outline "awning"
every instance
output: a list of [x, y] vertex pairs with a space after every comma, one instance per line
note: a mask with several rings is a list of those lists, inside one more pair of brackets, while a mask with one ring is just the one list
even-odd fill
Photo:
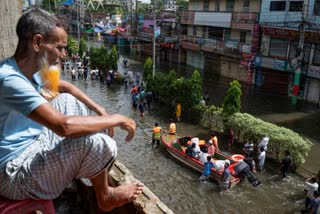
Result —
[[99, 33], [103, 32], [105, 30], [100, 29], [102, 28], [96, 27], [94, 28], [94, 32]]
[[95, 31], [93, 30], [95, 29], [91, 28], [87, 30], [86, 29], [86, 33], [93, 33]]
[[74, 1], [72, 0], [67, 0], [63, 2], [63, 5], [70, 5], [74, 4]]

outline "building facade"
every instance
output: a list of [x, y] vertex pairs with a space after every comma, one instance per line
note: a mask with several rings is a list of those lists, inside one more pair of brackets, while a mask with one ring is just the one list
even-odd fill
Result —
[[[289, 0], [278, 1], [272, 0], [263, 0], [261, 6], [260, 20], [259, 20], [262, 33], [261, 42], [260, 55], [256, 56], [254, 64], [256, 65], [256, 83], [265, 89], [292, 96], [296, 96], [302, 99], [319, 104], [320, 96], [320, 32], [320, 1], [316, 0], [303, 0], [305, 1]], [[303, 52], [301, 60], [296, 61], [301, 50]]]
[[181, 43], [182, 52], [185, 52], [187, 64], [205, 71], [251, 83], [253, 82], [250, 64], [254, 54], [258, 53], [259, 43], [259, 29], [258, 20], [260, 8], [260, 1], [252, 0], [189, 0], [189, 11], [182, 12], [181, 22], [182, 26]]

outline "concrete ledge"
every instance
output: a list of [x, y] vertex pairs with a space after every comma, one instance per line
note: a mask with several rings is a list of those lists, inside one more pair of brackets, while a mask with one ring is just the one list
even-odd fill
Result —
[[[166, 205], [162, 203], [158, 197], [145, 186], [143, 193], [133, 202], [129, 203], [122, 207], [115, 209], [107, 213], [114, 214], [128, 214], [132, 213], [137, 214], [173, 214], [173, 211], [169, 209]], [[138, 181], [124, 165], [120, 161], [115, 161], [115, 162], [110, 172], [109, 177], [109, 182], [111, 186], [118, 186]], [[80, 187], [80, 194], [85, 201], [87, 209], [89, 210], [89, 213], [98, 214], [102, 213], [97, 206], [95, 195], [94, 191], [90, 183], [84, 182], [77, 182]]]

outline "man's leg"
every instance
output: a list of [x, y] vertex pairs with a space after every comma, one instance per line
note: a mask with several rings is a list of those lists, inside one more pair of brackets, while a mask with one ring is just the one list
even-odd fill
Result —
[[139, 182], [120, 186], [116, 187], [112, 187], [108, 185], [108, 169], [105, 169], [97, 175], [91, 178], [90, 179], [93, 185], [96, 195], [98, 205], [101, 210], [105, 212], [110, 211], [115, 208], [120, 207], [135, 200], [142, 193], [144, 185]]

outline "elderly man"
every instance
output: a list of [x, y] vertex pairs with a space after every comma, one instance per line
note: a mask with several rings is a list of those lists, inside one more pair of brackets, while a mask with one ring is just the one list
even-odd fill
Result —
[[[111, 138], [114, 134], [113, 127], [119, 127], [128, 133], [125, 141], [129, 141], [135, 136], [136, 123], [131, 119], [119, 114], [110, 114], [81, 91], [70, 83], [60, 80], [58, 84], [58, 90], [57, 97], [53, 98], [50, 94], [40, 95], [41, 87], [48, 82], [42, 82], [39, 77], [46, 67], [60, 64], [60, 60], [66, 56], [67, 36], [66, 29], [59, 19], [45, 11], [37, 8], [32, 8], [24, 13], [19, 20], [17, 25], [18, 45], [14, 55], [0, 62], [0, 195], [13, 200], [20, 200], [29, 198], [36, 199], [52, 199], [58, 197], [67, 185], [71, 183], [73, 179], [89, 178], [93, 185], [96, 195], [98, 205], [102, 211], [109, 211], [136, 199], [143, 189], [143, 184], [135, 183], [117, 187], [108, 186], [108, 172], [117, 155], [117, 147], [115, 141]], [[109, 135], [104, 132], [107, 128]]]

